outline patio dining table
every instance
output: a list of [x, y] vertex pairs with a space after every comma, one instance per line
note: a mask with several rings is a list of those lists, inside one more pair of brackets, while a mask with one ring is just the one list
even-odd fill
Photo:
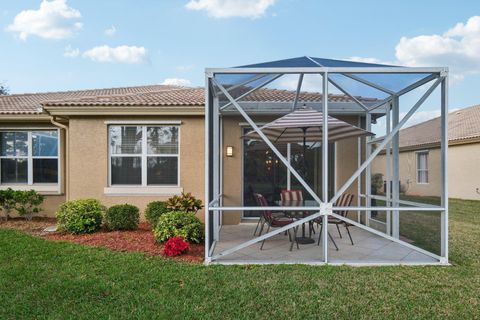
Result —
[[[280, 200], [276, 202], [279, 206], [292, 207], [311, 207], [319, 205], [315, 200]], [[310, 244], [315, 242], [310, 233], [307, 237], [305, 230], [305, 222], [302, 225], [302, 233], [301, 237], [297, 237], [296, 239], [299, 244]], [[296, 211], [286, 212], [286, 215], [294, 219], [301, 219], [306, 217], [315, 211], [307, 210], [305, 211]]]

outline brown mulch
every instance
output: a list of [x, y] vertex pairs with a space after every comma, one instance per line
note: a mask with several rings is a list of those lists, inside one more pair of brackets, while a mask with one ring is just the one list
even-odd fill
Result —
[[[33, 217], [31, 221], [21, 218], [9, 218], [8, 221], [0, 220], [0, 229], [15, 229], [36, 236], [41, 236], [49, 240], [74, 242], [84, 245], [98, 247], [105, 247], [114, 251], [131, 252], [142, 252], [149, 255], [155, 256], [159, 256], [163, 255], [163, 245], [157, 243], [152, 233], [149, 223], [140, 223], [138, 230], [130, 231], [109, 231], [103, 230], [90, 234], [75, 235], [57, 232], [51, 233], [47, 233], [43, 231], [46, 228], [56, 225], [56, 218]], [[180, 256], [174, 257], [171, 259], [188, 262], [202, 262], [204, 257], [204, 244], [190, 244], [190, 250], [186, 253]]]
[[0, 220], [0, 229], [12, 229], [22, 231], [34, 235], [42, 235], [44, 234], [43, 230], [48, 227], [56, 225], [56, 221], [54, 218], [34, 217], [29, 221], [24, 218], [10, 218], [6, 222], [3, 217]]
[[[147, 223], [141, 223], [138, 230], [130, 231], [101, 231], [90, 234], [72, 235], [73, 234], [55, 233], [46, 235], [45, 238], [51, 240], [64, 241], [68, 241], [90, 246], [101, 247], [105, 247], [115, 251], [130, 252], [142, 252], [149, 255], [158, 256], [163, 255], [163, 246], [156, 242], [150, 227]], [[188, 262], [202, 262], [204, 255], [204, 244], [190, 244], [190, 250], [186, 253], [180, 256], [175, 257], [172, 259]]]

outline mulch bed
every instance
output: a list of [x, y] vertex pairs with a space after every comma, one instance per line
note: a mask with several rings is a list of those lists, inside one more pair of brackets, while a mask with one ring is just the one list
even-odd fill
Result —
[[[69, 234], [57, 233], [49, 234], [44, 237], [50, 240], [68, 241], [90, 246], [101, 247], [105, 247], [115, 251], [132, 252], [142, 252], [149, 255], [158, 256], [163, 255], [163, 245], [157, 244], [150, 227], [147, 223], [141, 223], [138, 230], [130, 231], [101, 231], [90, 234], [73, 235]], [[185, 254], [172, 258], [173, 259], [188, 262], [202, 262], [204, 255], [204, 244], [190, 244], [190, 250]]]
[[43, 230], [48, 227], [56, 225], [56, 219], [54, 218], [34, 217], [29, 221], [24, 218], [10, 218], [6, 222], [2, 217], [0, 220], [0, 229], [12, 229], [22, 231], [34, 235], [42, 235], [44, 234]]
[[[0, 229], [13, 229], [22, 231], [37, 236], [41, 236], [49, 240], [74, 242], [84, 245], [98, 247], [105, 247], [114, 251], [131, 252], [142, 252], [149, 255], [156, 256], [163, 256], [163, 245], [157, 243], [152, 233], [149, 223], [140, 223], [138, 230], [130, 231], [109, 231], [103, 230], [90, 234], [75, 235], [57, 232], [53, 233], [47, 233], [43, 231], [45, 228], [56, 225], [56, 220], [52, 218], [33, 217], [31, 221], [21, 218], [10, 218], [8, 221], [0, 220]], [[171, 258], [180, 261], [199, 263], [203, 261], [204, 257], [204, 244], [190, 244], [190, 250], [185, 254]]]

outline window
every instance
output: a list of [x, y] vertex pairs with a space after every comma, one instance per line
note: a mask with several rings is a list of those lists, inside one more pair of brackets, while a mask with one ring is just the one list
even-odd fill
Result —
[[19, 131], [0, 131], [0, 177], [1, 184], [25, 184], [29, 185], [38, 184], [58, 184], [58, 169], [59, 165], [58, 148], [59, 144], [58, 135], [58, 130]]
[[418, 152], [416, 153], [417, 161], [417, 183], [422, 184], [426, 184], [429, 182], [428, 171], [428, 158], [429, 154], [428, 151], [421, 151], [423, 152]]
[[164, 186], [174, 186], [178, 185], [179, 177], [179, 156], [179, 126], [158, 126], [148, 125], [144, 126], [130, 125], [110, 125], [109, 130], [110, 168], [110, 185], [115, 185]]

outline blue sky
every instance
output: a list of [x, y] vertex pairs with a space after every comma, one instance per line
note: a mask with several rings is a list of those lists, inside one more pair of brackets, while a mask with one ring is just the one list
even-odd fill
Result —
[[41, 4], [41, 0], [20, 0], [0, 2], [0, 82], [6, 83], [12, 93], [50, 91], [163, 83], [165, 80], [198, 86], [203, 85], [205, 67], [225, 67], [305, 55], [343, 59], [355, 57], [355, 59], [415, 65], [450, 66], [453, 74], [450, 89], [450, 104], [452, 108], [464, 107], [480, 103], [480, 19], [480, 3], [476, 1], [415, 1], [396, 1], [389, 4], [385, 1], [242, 0], [204, 0], [152, 1], [104, 0], [100, 1], [60, 0]]

